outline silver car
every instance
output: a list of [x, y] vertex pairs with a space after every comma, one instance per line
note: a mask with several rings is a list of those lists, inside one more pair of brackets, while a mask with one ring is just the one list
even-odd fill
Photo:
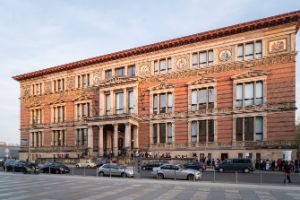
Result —
[[169, 178], [172, 179], [184, 179], [192, 181], [194, 180], [198, 180], [202, 178], [202, 173], [199, 171], [191, 169], [186, 169], [179, 165], [165, 164], [159, 167], [153, 168], [152, 174], [153, 176], [158, 178], [159, 179]]
[[114, 163], [110, 164], [103, 164], [100, 168], [99, 166], [98, 172], [99, 176], [106, 176], [104, 175], [111, 176], [115, 176], [128, 177], [132, 177], [134, 176], [134, 172], [132, 168], [122, 166], [118, 164]]

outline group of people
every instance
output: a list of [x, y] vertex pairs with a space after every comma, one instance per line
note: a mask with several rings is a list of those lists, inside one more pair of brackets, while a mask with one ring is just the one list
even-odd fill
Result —
[[[281, 159], [276, 160], [278, 161], [272, 160], [265, 159], [267, 160], [265, 160], [259, 159], [258, 158], [255, 162], [255, 169], [259, 170], [274, 171], [284, 171], [284, 168], [287, 163], [288, 162]], [[290, 161], [291, 169], [291, 171], [299, 173], [299, 161], [297, 160], [293, 161]]]

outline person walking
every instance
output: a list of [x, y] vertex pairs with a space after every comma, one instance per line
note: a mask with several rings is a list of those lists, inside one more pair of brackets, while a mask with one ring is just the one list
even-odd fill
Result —
[[286, 178], [290, 184], [291, 183], [292, 183], [291, 179], [290, 175], [291, 177], [291, 174], [292, 166], [290, 161], [286, 162], [288, 161], [284, 162], [284, 167], [283, 165], [284, 173], [284, 184], [286, 184]]

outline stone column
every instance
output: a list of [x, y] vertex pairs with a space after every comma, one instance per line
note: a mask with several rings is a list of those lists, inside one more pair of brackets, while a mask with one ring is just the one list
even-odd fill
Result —
[[88, 129], [88, 147], [89, 155], [92, 156], [93, 154], [93, 130], [92, 126], [89, 126]]
[[125, 129], [125, 147], [127, 155], [130, 155], [131, 147], [131, 124], [129, 123], [127, 123]]
[[98, 148], [98, 153], [101, 158], [103, 155], [103, 125], [99, 125], [99, 133]]
[[133, 135], [134, 137], [134, 148], [137, 149], [138, 149], [139, 145], [138, 133], [139, 129], [137, 125], [134, 129]]
[[118, 155], [118, 124], [114, 124], [114, 128], [113, 139], [113, 152], [115, 157], [119, 156]]

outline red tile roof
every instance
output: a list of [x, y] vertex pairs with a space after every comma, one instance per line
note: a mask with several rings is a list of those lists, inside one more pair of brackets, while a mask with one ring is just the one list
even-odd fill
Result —
[[53, 73], [64, 71], [89, 65], [98, 63], [102, 63], [110, 61], [128, 57], [138, 55], [155, 51], [189, 44], [198, 42], [232, 35], [245, 32], [271, 27], [284, 24], [293, 23], [297, 25], [298, 29], [300, 25], [300, 10], [297, 11], [283, 14], [270, 17], [248, 22], [230, 26], [209, 31], [178, 38], [164, 41], [152, 44], [130, 49], [120, 51], [92, 58], [82, 60], [66, 64], [56, 66], [32, 72], [11, 77], [18, 81]]

